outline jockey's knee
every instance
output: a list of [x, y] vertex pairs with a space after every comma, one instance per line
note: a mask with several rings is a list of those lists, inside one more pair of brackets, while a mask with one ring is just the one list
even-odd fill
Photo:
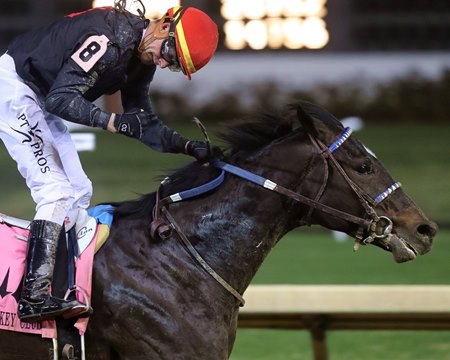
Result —
[[84, 181], [80, 183], [78, 183], [76, 188], [75, 191], [75, 195], [74, 208], [80, 208], [87, 209], [89, 206], [91, 198], [92, 198], [93, 190], [92, 184], [90, 180], [86, 177]]
[[53, 185], [50, 189], [41, 189], [33, 194], [36, 204], [36, 212], [35, 219], [51, 221], [62, 225], [69, 210], [73, 208], [76, 200], [76, 194], [73, 188], [65, 184], [61, 184], [57, 185]]

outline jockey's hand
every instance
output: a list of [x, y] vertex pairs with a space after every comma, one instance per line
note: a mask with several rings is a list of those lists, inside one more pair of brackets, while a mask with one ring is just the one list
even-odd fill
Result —
[[148, 116], [144, 110], [136, 110], [138, 111], [121, 114], [116, 114], [114, 120], [114, 126], [118, 133], [134, 138], [141, 139], [143, 131], [143, 127], [147, 124], [148, 120]]
[[203, 141], [188, 141], [186, 144], [186, 153], [196, 158], [196, 160], [202, 163], [205, 163], [215, 158], [220, 158], [224, 156], [220, 148], [217, 146], [211, 145], [211, 152], [207, 143]]

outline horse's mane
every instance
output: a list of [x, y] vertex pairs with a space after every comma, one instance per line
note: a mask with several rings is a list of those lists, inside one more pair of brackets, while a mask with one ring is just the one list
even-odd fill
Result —
[[277, 139], [291, 133], [293, 129], [293, 122], [290, 116], [280, 116], [268, 113], [264, 113], [256, 118], [252, 118], [249, 120], [236, 122], [218, 135], [221, 140], [226, 144], [226, 146], [230, 151], [230, 156], [234, 156], [238, 153], [250, 153], [259, 149]]
[[[243, 121], [236, 122], [228, 126], [226, 130], [217, 135], [225, 144], [226, 154], [224, 161], [232, 163], [249, 156], [263, 147], [280, 138], [289, 135], [293, 130], [293, 110], [299, 106], [303, 109], [307, 116], [324, 117], [324, 122], [330, 121], [324, 116], [323, 109], [313, 104], [306, 102], [298, 102], [300, 103], [288, 105], [289, 112], [283, 115], [277, 115], [265, 113], [261, 114], [255, 118], [249, 118]], [[160, 196], [162, 198], [185, 190], [190, 189], [210, 181], [219, 174], [218, 170], [210, 166], [204, 166], [194, 162], [172, 172], [168, 177], [170, 181], [162, 186]], [[115, 216], [120, 217], [132, 215], [138, 216], [151, 214], [156, 198], [156, 193], [154, 192], [135, 200], [120, 202], [111, 204], [115, 207]]]

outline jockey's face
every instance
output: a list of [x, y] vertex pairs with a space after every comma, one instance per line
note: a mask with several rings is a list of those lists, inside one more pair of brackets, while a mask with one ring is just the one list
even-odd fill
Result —
[[159, 66], [160, 68], [164, 68], [169, 66], [169, 62], [162, 57], [161, 54], [161, 47], [163, 40], [164, 39], [156, 39], [152, 44], [147, 47], [145, 51], [141, 53], [140, 58], [141, 62], [147, 65], [154, 65], [152, 64]]

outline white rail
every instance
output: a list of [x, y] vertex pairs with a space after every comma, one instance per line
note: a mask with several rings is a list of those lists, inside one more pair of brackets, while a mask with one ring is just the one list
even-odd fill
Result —
[[254, 285], [249, 287], [244, 295], [247, 305], [240, 310], [239, 323], [240, 328], [306, 329], [310, 332], [313, 346], [314, 358], [318, 360], [328, 359], [328, 353], [326, 341], [326, 330], [379, 330], [383, 329], [394, 330], [450, 330], [450, 286], [446, 285]]

